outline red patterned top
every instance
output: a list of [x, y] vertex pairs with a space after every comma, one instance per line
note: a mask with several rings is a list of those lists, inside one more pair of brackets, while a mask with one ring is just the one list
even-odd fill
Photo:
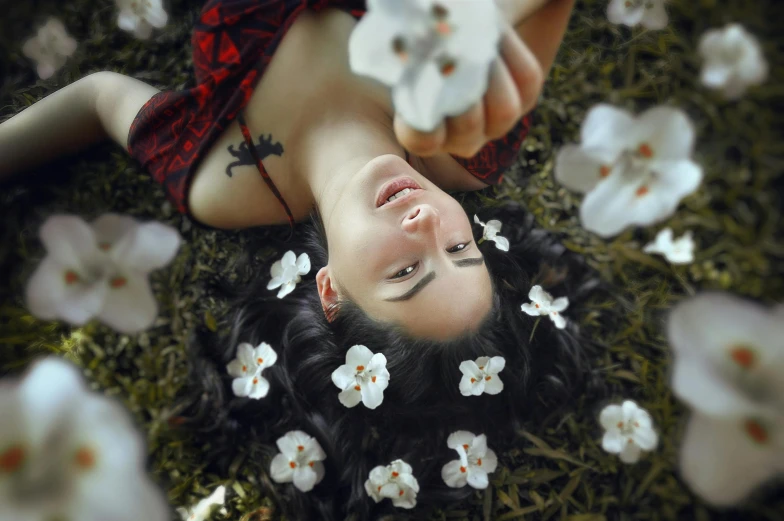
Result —
[[[128, 151], [157, 181], [164, 185], [167, 195], [180, 212], [188, 213], [187, 196], [190, 182], [201, 159], [249, 101], [256, 85], [272, 58], [285, 33], [304, 9], [321, 10], [328, 7], [342, 8], [359, 19], [364, 13], [364, 0], [208, 0], [195, 27], [192, 39], [193, 55], [197, 86], [183, 91], [164, 91], [153, 96], [140, 110], [131, 126], [128, 141]], [[518, 149], [529, 131], [530, 120], [526, 116], [504, 138], [488, 143], [473, 159], [456, 158], [471, 174], [489, 184], [499, 184], [504, 172], [516, 159]]]

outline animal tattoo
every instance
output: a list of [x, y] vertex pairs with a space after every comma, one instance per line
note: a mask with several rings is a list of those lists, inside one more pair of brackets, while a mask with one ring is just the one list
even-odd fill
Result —
[[[234, 167], [248, 165], [256, 165], [255, 161], [248, 147], [248, 143], [244, 141], [239, 146], [239, 148], [235, 150], [233, 145], [229, 145], [227, 150], [236, 160], [228, 165], [226, 169], [226, 174], [232, 178], [232, 170]], [[266, 137], [262, 134], [259, 138], [259, 144], [255, 146], [256, 153], [261, 161], [268, 156], [273, 155], [282, 156], [284, 150], [282, 144], [278, 142], [273, 143], [271, 133]]]

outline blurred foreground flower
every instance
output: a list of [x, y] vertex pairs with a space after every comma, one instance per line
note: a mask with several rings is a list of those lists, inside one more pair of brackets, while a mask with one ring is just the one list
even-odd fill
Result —
[[144, 443], [127, 412], [116, 401], [88, 391], [77, 369], [62, 359], [52, 357], [39, 362], [18, 382], [4, 380], [0, 385], [0, 519], [18, 521], [56, 520], [61, 521], [169, 521], [169, 511], [162, 493], [146, 476]]
[[731, 505], [743, 500], [761, 483], [784, 472], [784, 329], [784, 312], [780, 309], [769, 310], [757, 304], [727, 294], [706, 293], [682, 302], [671, 311], [668, 322], [668, 336], [674, 352], [672, 387], [675, 394], [693, 409], [680, 452], [680, 465], [683, 478], [700, 497], [716, 505]]
[[368, 495], [377, 503], [388, 497], [394, 506], [407, 509], [413, 509], [416, 505], [416, 498], [420, 488], [417, 480], [413, 475], [413, 468], [403, 460], [398, 459], [385, 466], [378, 466], [372, 469], [365, 483], [365, 489]]
[[24, 43], [22, 51], [24, 55], [36, 63], [36, 71], [40, 78], [44, 80], [49, 78], [66, 63], [67, 58], [74, 54], [77, 47], [77, 42], [67, 32], [62, 22], [54, 18], [49, 18], [44, 26], [39, 28], [35, 36]]
[[581, 128], [581, 145], [565, 145], [558, 153], [555, 168], [556, 179], [569, 189], [587, 193], [580, 209], [581, 222], [585, 228], [603, 237], [616, 235], [631, 225], [649, 225], [665, 219], [673, 213], [682, 198], [694, 192], [700, 184], [703, 175], [701, 166], [691, 160], [695, 138], [695, 132], [691, 122], [683, 111], [667, 107], [655, 107], [636, 117], [626, 111], [601, 103], [590, 110]]
[[665, 228], [657, 234], [654, 242], [650, 243], [643, 248], [644, 253], [655, 253], [663, 255], [671, 264], [687, 264], [693, 262], [694, 258], [693, 252], [695, 247], [690, 230], [677, 239], [673, 240], [673, 231], [669, 228]]
[[664, 6], [665, 0], [611, 0], [608, 6], [607, 13], [608, 19], [611, 23], [632, 26], [643, 25], [646, 29], [657, 30], [662, 29], [666, 27], [668, 22], [668, 16]]
[[168, 19], [168, 15], [163, 8], [161, 0], [116, 0], [118, 6], [120, 10], [118, 16], [118, 27], [123, 30], [133, 33], [138, 39], [147, 39], [151, 36], [153, 28], [161, 29], [166, 26]]
[[396, 110], [407, 124], [421, 131], [430, 132], [447, 116], [455, 116], [464, 112], [482, 98], [487, 87], [490, 66], [496, 58], [501, 34], [501, 21], [493, 0], [367, 0], [368, 12], [357, 25], [351, 36], [349, 44], [350, 65], [354, 73], [372, 77], [392, 88], [392, 96]]
[[489, 449], [487, 445], [487, 439], [484, 434], [477, 436], [468, 431], [458, 431], [451, 434], [447, 440], [447, 445], [458, 452], [459, 458], [444, 465], [442, 469], [442, 478], [448, 487], [459, 488], [467, 484], [476, 489], [486, 489], [489, 484], [488, 474], [494, 472], [497, 467], [497, 457], [493, 450]]
[[602, 448], [609, 453], [618, 454], [622, 462], [629, 464], [636, 463], [639, 459], [642, 451], [651, 451], [655, 449], [658, 443], [658, 436], [653, 427], [652, 421], [648, 412], [638, 406], [634, 401], [627, 400], [621, 405], [608, 405], [601, 411], [599, 421], [605, 432], [602, 441]]
[[739, 24], [729, 24], [724, 28], [707, 31], [702, 37], [699, 44], [699, 53], [704, 58], [704, 63], [701, 73], [701, 80], [704, 85], [710, 88], [721, 90], [724, 96], [729, 99], [737, 99], [744, 93], [749, 86], [761, 84], [768, 76], [768, 65], [764, 58], [759, 42]]
[[33, 315], [42, 319], [62, 319], [74, 325], [82, 325], [96, 316], [104, 323], [121, 333], [135, 333], [151, 326], [157, 315], [157, 304], [146, 277], [150, 271], [163, 267], [173, 259], [180, 245], [180, 235], [171, 227], [155, 222], [140, 224], [134, 218], [112, 214], [105, 214], [89, 224], [77, 216], [57, 215], [50, 217], [42, 226], [39, 233], [48, 254], [31, 278], [27, 287], [27, 305]]
[[[183, 521], [205, 521], [210, 518], [214, 511], [219, 507], [223, 507], [225, 500], [225, 486], [221, 485], [215, 489], [211, 495], [201, 500], [193, 507], [185, 508], [178, 508], [177, 511], [180, 515]], [[220, 509], [225, 512], [225, 508]]]

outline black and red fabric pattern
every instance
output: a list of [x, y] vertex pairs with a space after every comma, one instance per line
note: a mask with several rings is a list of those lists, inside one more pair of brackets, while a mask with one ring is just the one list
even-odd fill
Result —
[[[191, 180], [202, 158], [248, 103], [254, 90], [286, 32], [304, 9], [318, 11], [328, 7], [341, 8], [357, 18], [364, 14], [365, 0], [209, 0], [203, 8], [192, 37], [194, 67], [197, 86], [181, 91], [163, 91], [152, 97], [140, 110], [129, 130], [128, 151], [164, 187], [168, 197], [180, 212], [188, 213], [187, 196]], [[507, 136], [486, 145], [473, 159], [456, 158], [468, 171], [488, 184], [500, 183], [504, 170], [517, 158], [517, 151], [529, 128], [529, 118], [524, 118]], [[266, 175], [260, 160], [258, 165], [262, 175]]]

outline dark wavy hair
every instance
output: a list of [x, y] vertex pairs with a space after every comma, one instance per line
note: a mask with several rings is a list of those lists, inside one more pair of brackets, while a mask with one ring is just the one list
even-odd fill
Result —
[[[327, 453], [325, 479], [306, 495], [290, 485], [272, 486], [267, 476], [259, 477], [290, 519], [370, 519], [415, 517], [421, 506], [462, 499], [472, 493], [472, 488], [450, 489], [441, 481], [440, 468], [458, 455], [446, 446], [447, 435], [459, 429], [488, 434], [488, 445], [497, 451], [510, 443], [524, 422], [544, 418], [576, 396], [590, 379], [590, 342], [580, 336], [576, 320], [587, 295], [601, 285], [598, 279], [579, 257], [569, 252], [552, 235], [533, 228], [533, 218], [517, 206], [481, 212], [484, 219], [501, 218], [511, 245], [509, 253], [498, 250], [491, 241], [480, 245], [494, 288], [492, 310], [476, 332], [446, 342], [412, 338], [395, 327], [373, 320], [351, 301], [343, 302], [331, 323], [326, 320], [312, 274], [283, 300], [267, 289], [269, 266], [247, 262], [248, 282], [228, 288], [235, 305], [230, 338], [194, 337], [192, 373], [183, 416], [191, 429], [209, 436], [210, 444], [227, 452], [223, 461], [228, 466], [233, 446], [249, 436], [266, 447], [261, 456], [265, 473], [269, 468], [269, 458], [277, 452], [273, 442], [289, 430], [300, 429], [315, 437]], [[361, 405], [349, 410], [338, 402], [339, 389], [331, 382], [331, 372], [344, 363], [347, 350], [358, 343], [385, 355], [391, 378], [382, 405], [372, 411]], [[239, 342], [257, 345], [265, 340], [278, 352], [278, 363], [264, 372], [271, 385], [269, 395], [260, 401], [234, 397], [225, 365], [234, 358]], [[376, 505], [363, 486], [372, 468], [399, 458], [411, 464], [421, 487], [414, 512], [394, 508], [387, 499]], [[461, 396], [459, 363], [482, 356], [504, 356], [507, 365], [500, 375], [505, 387], [499, 395]], [[519, 309], [535, 283], [557, 296], [569, 296], [568, 328], [558, 331], [547, 317], [530, 317]], [[317, 214], [305, 233], [301, 248], [288, 244], [285, 248], [310, 254], [313, 273], [326, 264], [328, 251], [323, 227]]]

